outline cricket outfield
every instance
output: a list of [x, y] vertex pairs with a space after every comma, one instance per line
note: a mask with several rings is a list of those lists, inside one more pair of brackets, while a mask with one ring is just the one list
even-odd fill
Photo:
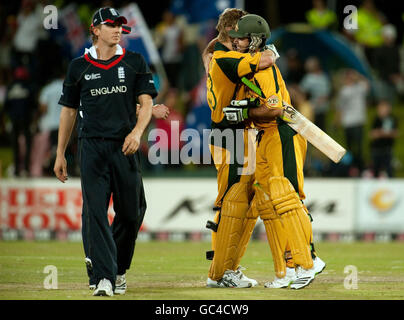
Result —
[[[151, 300], [385, 300], [404, 300], [404, 242], [354, 242], [350, 243], [322, 242], [317, 244], [316, 248], [319, 255], [327, 264], [326, 268], [308, 287], [301, 290], [283, 289], [267, 289], [262, 285], [273, 278], [273, 265], [268, 245], [263, 241], [251, 241], [242, 262], [247, 276], [258, 280], [260, 286], [247, 289], [214, 289], [205, 287], [209, 262], [205, 258], [205, 251], [210, 249], [209, 242], [165, 242], [155, 241], [138, 243], [131, 269], [127, 273], [128, 289], [126, 295], [110, 297], [93, 297], [88, 287], [82, 247], [80, 242], [64, 242], [50, 241], [46, 242], [2, 241], [0, 245], [0, 300], [75, 300], [98, 299]], [[53, 286], [58, 289], [45, 289]], [[50, 280], [52, 271], [54, 277]]]

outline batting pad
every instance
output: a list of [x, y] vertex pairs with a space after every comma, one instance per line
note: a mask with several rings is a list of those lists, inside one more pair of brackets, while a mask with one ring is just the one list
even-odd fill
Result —
[[243, 221], [242, 233], [239, 244], [237, 248], [236, 259], [233, 265], [232, 270], [237, 270], [240, 264], [241, 260], [244, 255], [253, 232], [258, 217], [258, 213], [255, 202], [255, 197], [251, 203], [249, 208], [246, 214], [246, 218]]
[[213, 260], [209, 272], [209, 277], [213, 280], [220, 280], [226, 270], [232, 270], [236, 262], [239, 258], [238, 255], [246, 250], [238, 250], [243, 233], [245, 220], [249, 205], [248, 197], [249, 193], [248, 184], [242, 183], [236, 183], [229, 190], [223, 200], [220, 216], [220, 220], [216, 235], [215, 250]]
[[269, 181], [269, 192], [275, 211], [280, 218], [288, 238], [292, 256], [295, 264], [302, 266], [305, 269], [310, 269], [313, 265], [310, 249], [311, 225], [307, 214], [297, 194], [289, 180], [284, 177], [272, 177]]
[[269, 197], [259, 186], [256, 190], [256, 196], [257, 208], [260, 217], [263, 221], [265, 228], [267, 238], [270, 248], [274, 265], [274, 269], [275, 273], [278, 278], [283, 278], [286, 274], [286, 264], [284, 256], [287, 244], [287, 237], [279, 216], [275, 212]]

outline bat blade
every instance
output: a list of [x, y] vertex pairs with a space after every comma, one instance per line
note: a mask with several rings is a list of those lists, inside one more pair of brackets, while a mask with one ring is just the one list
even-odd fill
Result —
[[296, 123], [287, 123], [291, 127], [302, 136], [315, 147], [323, 153], [329, 158], [336, 163], [338, 163], [346, 153], [346, 149], [344, 148], [332, 138], [312, 122], [305, 117], [296, 110]]

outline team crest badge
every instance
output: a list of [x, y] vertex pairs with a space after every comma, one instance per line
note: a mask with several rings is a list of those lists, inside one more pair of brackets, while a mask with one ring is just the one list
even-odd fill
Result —
[[125, 74], [124, 67], [118, 67], [118, 77], [120, 82], [125, 82]]

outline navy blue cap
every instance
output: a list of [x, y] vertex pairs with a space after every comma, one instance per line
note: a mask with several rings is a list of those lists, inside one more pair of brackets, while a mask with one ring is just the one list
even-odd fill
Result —
[[131, 28], [123, 25], [127, 23], [127, 19], [123, 16], [121, 16], [117, 10], [113, 8], [105, 7], [106, 8], [101, 8], [97, 10], [93, 17], [92, 22], [90, 29], [91, 31], [92, 27], [94, 27], [101, 24], [111, 23], [112, 24], [118, 21], [122, 23], [122, 33], [124, 34], [128, 34], [131, 32]]

